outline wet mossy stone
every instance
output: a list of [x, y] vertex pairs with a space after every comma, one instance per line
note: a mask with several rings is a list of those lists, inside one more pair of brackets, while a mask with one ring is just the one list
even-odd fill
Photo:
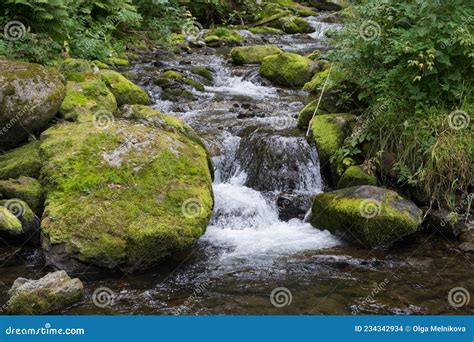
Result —
[[167, 88], [162, 91], [161, 95], [161, 99], [170, 101], [177, 102], [183, 99], [191, 100], [195, 100], [195, 96], [189, 91], [185, 89], [175, 89]]
[[[280, 10], [276, 10], [275, 12], [266, 13], [266, 16], [264, 13], [264, 18], [263, 18], [252, 24], [253, 27], [262, 27], [266, 26], [270, 27], [272, 22], [276, 21], [277, 20], [282, 17], [287, 16], [292, 14], [292, 12], [288, 10], [284, 11]], [[276, 27], [271, 27], [274, 28]]]
[[249, 64], [260, 64], [265, 57], [272, 55], [281, 53], [283, 51], [275, 45], [255, 45], [253, 46], [236, 47], [231, 50], [230, 54], [234, 63], [238, 65]]
[[322, 167], [330, 165], [330, 159], [339, 148], [342, 147], [344, 140], [350, 133], [354, 122], [355, 122], [356, 116], [351, 114], [343, 113], [341, 114], [328, 114], [316, 115], [313, 120], [311, 126], [311, 135], [316, 144]]
[[18, 198], [26, 202], [35, 213], [39, 214], [43, 206], [43, 200], [42, 187], [38, 180], [30, 177], [25, 177], [23, 176], [16, 179], [0, 180], [0, 197], [4, 199]]
[[405, 236], [415, 233], [421, 224], [422, 220], [422, 211], [412, 202], [402, 197], [393, 191], [374, 186], [365, 185], [352, 187], [316, 195], [313, 202], [310, 222], [316, 228], [328, 230], [346, 240], [363, 246], [367, 248], [388, 247]]
[[68, 58], [63, 61], [60, 66], [59, 70], [65, 77], [68, 81], [72, 81], [81, 82], [85, 80], [87, 76], [93, 74], [93, 69], [91, 64], [88, 60]]
[[370, 185], [377, 186], [377, 178], [374, 176], [367, 173], [362, 166], [358, 165], [359, 166], [351, 166], [346, 169], [339, 180], [336, 188], [341, 189], [353, 186], [364, 185]]
[[6, 149], [13, 148], [26, 140], [30, 134], [37, 134], [47, 127], [49, 121], [56, 115], [65, 95], [66, 90], [65, 81], [62, 75], [56, 70], [42, 66], [38, 64], [20, 62], [0, 59], [0, 146]]
[[17, 178], [21, 176], [26, 176], [34, 178], [38, 178], [42, 164], [39, 152], [39, 141], [35, 141], [9, 151], [0, 155], [0, 179], [4, 180], [12, 178]]
[[[212, 179], [207, 157], [207, 151], [198, 143], [180, 130], [175, 118], [174, 123], [166, 122], [166, 129], [159, 128], [156, 122], [131, 122], [127, 120], [117, 120], [106, 129], [101, 129], [90, 123], [64, 123], [55, 126], [43, 133], [41, 149], [44, 160], [42, 175], [46, 199], [46, 204], [42, 222], [42, 243], [48, 263], [69, 270], [83, 270], [89, 265], [128, 272], [149, 268], [165, 257], [191, 245], [205, 232], [212, 212]], [[152, 114], [137, 110], [130, 115], [147, 117]]]
[[255, 27], [249, 28], [249, 31], [254, 34], [265, 35], [281, 35], [285, 33], [282, 30], [266, 26], [262, 26], [264, 27]]
[[22, 224], [18, 218], [6, 208], [0, 205], [0, 234], [5, 234], [9, 235], [16, 236], [23, 234]]
[[110, 66], [107, 64], [97, 60], [95, 60], [91, 63], [95, 66], [100, 69], [110, 69]]
[[22, 230], [8, 235], [3, 235], [5, 239], [14, 244], [19, 243], [35, 246], [39, 246], [39, 236], [40, 220], [27, 203], [17, 198], [13, 198], [6, 200], [0, 200], [0, 207], [6, 209], [20, 221]]
[[208, 45], [212, 46], [221, 45], [239, 45], [243, 43], [245, 39], [240, 33], [235, 30], [222, 27], [211, 29], [204, 33], [204, 42]]
[[260, 71], [261, 75], [267, 78], [274, 83], [279, 85], [293, 87], [300, 87], [310, 80], [316, 70], [316, 65], [314, 62], [307, 58], [297, 54], [286, 52], [284, 52], [279, 54], [268, 56], [264, 58], [260, 67]]
[[350, 6], [350, 2], [347, 0], [307, 0], [308, 4], [320, 10], [329, 11], [338, 11], [347, 7]]
[[68, 82], [66, 96], [60, 108], [60, 115], [67, 120], [76, 121], [90, 121], [94, 119], [94, 115], [103, 112], [109, 113], [112, 115], [117, 109], [117, 102], [115, 96], [109, 89], [104, 82], [99, 79], [93, 77], [85, 79], [83, 82]]
[[149, 104], [151, 100], [147, 93], [141, 88], [130, 81], [118, 72], [110, 70], [101, 70], [100, 75], [102, 80], [107, 86], [114, 95], [116, 99], [118, 106], [121, 106], [125, 104]]
[[36, 280], [21, 278], [17, 278], [8, 292], [9, 298], [5, 306], [6, 312], [10, 314], [17, 314], [30, 315], [45, 314], [57, 310], [63, 309], [81, 300], [83, 296], [84, 290], [82, 282], [77, 278], [71, 279], [65, 271], [57, 271], [52, 273], [47, 274], [43, 278]]
[[276, 28], [281, 30], [289, 34], [307, 33], [311, 33], [316, 30], [304, 19], [296, 16], [290, 15], [286, 15], [288, 16], [283, 16], [268, 24], [268, 26]]
[[128, 66], [129, 64], [129, 63], [128, 59], [122, 58], [110, 58], [108, 59], [107, 60], [107, 64], [114, 66]]
[[205, 67], [201, 67], [197, 66], [199, 67], [193, 67], [191, 70], [192, 73], [203, 77], [209, 81], [211, 82], [215, 79], [211, 70]]

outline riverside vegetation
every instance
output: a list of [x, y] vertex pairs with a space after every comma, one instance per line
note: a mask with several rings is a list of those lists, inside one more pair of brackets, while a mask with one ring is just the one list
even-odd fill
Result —
[[[0, 269], [8, 270], [8, 264], [28, 249], [40, 251], [38, 281], [16, 278], [3, 309], [5, 313], [38, 313], [57, 312], [81, 302], [86, 295], [81, 280], [67, 276], [76, 275], [87, 283], [88, 275], [108, 274], [140, 277], [147, 269], [166, 269], [176, 261], [187, 260], [187, 251], [217, 233], [208, 227], [248, 228], [262, 216], [258, 210], [275, 211], [262, 225], [280, 227], [289, 222], [311, 243], [313, 229], [325, 243], [307, 247], [303, 251], [330, 248], [343, 241], [358, 251], [383, 251], [416, 243], [417, 235], [435, 233], [451, 242], [449, 246], [469, 259], [474, 248], [474, 228], [471, 220], [474, 179], [473, 82], [474, 6], [463, 0], [414, 2], [381, 0], [341, 1], [320, 0], [228, 1], [203, 2], [112, 0], [77, 1], [63, 0], [30, 1], [6, 0], [0, 6], [0, 21], [4, 27], [0, 42], [0, 231]], [[233, 84], [218, 84], [222, 77], [214, 64], [200, 63], [202, 56], [224, 54], [237, 80], [247, 87], [261, 86], [280, 91], [279, 103], [291, 116], [280, 118], [265, 111], [272, 98], [252, 99], [252, 90], [231, 97], [232, 108], [212, 114], [228, 97], [216, 91], [212, 98], [207, 97], [214, 89], [231, 89]], [[324, 45], [300, 50], [295, 42], [312, 40], [315, 18], [335, 28], [323, 32]], [[185, 112], [209, 102], [206, 115], [185, 117], [165, 113], [163, 103], [173, 112]], [[255, 209], [241, 207], [239, 191], [258, 203]], [[235, 203], [222, 204], [226, 186], [236, 192]], [[269, 118], [285, 127], [276, 129], [260, 120]], [[42, 265], [59, 271], [46, 274]], [[232, 188], [244, 173], [245, 180]]]

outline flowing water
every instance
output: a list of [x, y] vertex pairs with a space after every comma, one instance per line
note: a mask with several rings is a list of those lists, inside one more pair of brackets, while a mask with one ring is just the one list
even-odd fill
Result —
[[[458, 252], [450, 241], [429, 233], [422, 233], [395, 246], [389, 251], [370, 251], [348, 246], [326, 231], [316, 229], [304, 221], [313, 194], [323, 191], [317, 151], [296, 128], [296, 115], [309, 99], [307, 94], [300, 90], [276, 88], [260, 77], [256, 66], [234, 67], [226, 57], [228, 49], [203, 48], [192, 53], [147, 55], [127, 71], [129, 76], [148, 90], [154, 101], [154, 107], [184, 119], [199, 133], [210, 151], [215, 171], [213, 188], [215, 197], [214, 213], [205, 235], [190, 249], [165, 261], [149, 272], [125, 276], [113, 274], [97, 279], [83, 275], [87, 295], [82, 302], [59, 313], [70, 314], [440, 314], [473, 313], [473, 306], [455, 308], [448, 303], [448, 291], [454, 287], [474, 288], [474, 280], [468, 275], [472, 268], [472, 257]], [[152, 82], [159, 70], [170, 68], [186, 72], [195, 66], [204, 66], [214, 70], [215, 80], [202, 92], [194, 91], [195, 99], [174, 102], [160, 100], [161, 89]], [[41, 253], [33, 248], [15, 252], [11, 249], [3, 252], [0, 282], [0, 303], [7, 301], [6, 292], [16, 277], [38, 278], [46, 273]], [[257, 43], [274, 43], [287, 51], [308, 52], [316, 48], [327, 49], [324, 33], [328, 28], [338, 29], [340, 25], [323, 23], [318, 16], [307, 20], [317, 29], [312, 35], [286, 35], [278, 37], [263, 37], [241, 32]], [[108, 306], [100, 308], [91, 301], [93, 291], [106, 286], [113, 294]]]

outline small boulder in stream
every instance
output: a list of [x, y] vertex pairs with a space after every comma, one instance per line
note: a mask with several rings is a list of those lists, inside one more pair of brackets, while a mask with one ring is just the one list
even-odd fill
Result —
[[260, 64], [265, 57], [281, 53], [283, 51], [275, 45], [256, 45], [252, 46], [235, 47], [230, 52], [233, 62], [238, 65], [249, 64]]
[[391, 245], [405, 236], [415, 233], [422, 222], [422, 211], [412, 202], [400, 196], [394, 191], [374, 186], [357, 186], [316, 195], [313, 202], [310, 221], [313, 226], [322, 229], [326, 229], [344, 239], [358, 244], [368, 248], [387, 246]]
[[317, 70], [317, 64], [308, 58], [294, 53], [284, 52], [279, 54], [268, 56], [264, 58], [260, 67], [260, 71], [261, 75], [267, 78], [275, 84], [279, 85], [299, 88], [309, 81]]
[[17, 278], [8, 292], [9, 298], [5, 306], [5, 311], [10, 314], [21, 314], [25, 315], [46, 314], [52, 311], [63, 309], [81, 300], [82, 299], [84, 290], [82, 282], [77, 278], [71, 279], [65, 271], [56, 271], [45, 276], [37, 280], [33, 280], [24, 278]]

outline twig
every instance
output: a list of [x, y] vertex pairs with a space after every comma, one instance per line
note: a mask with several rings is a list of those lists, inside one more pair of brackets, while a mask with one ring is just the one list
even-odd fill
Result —
[[311, 120], [309, 121], [308, 128], [306, 134], [306, 138], [307, 136], [308, 138], [311, 127], [312, 122], [319, 108], [321, 100], [323, 95], [328, 81], [330, 76], [333, 64], [331, 63], [328, 73], [327, 77], [324, 84], [316, 107], [313, 113]]

